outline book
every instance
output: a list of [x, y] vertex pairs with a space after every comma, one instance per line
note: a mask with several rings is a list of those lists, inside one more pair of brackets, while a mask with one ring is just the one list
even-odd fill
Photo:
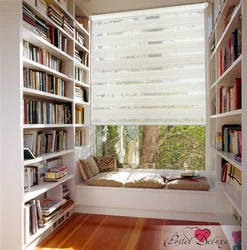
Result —
[[181, 175], [182, 177], [189, 176], [194, 176], [195, 175], [195, 171], [193, 170], [186, 170], [182, 172]]
[[26, 148], [22, 149], [24, 150], [24, 160], [35, 159], [35, 155], [33, 153], [30, 149], [31, 148]]
[[47, 172], [45, 175], [45, 179], [57, 179], [62, 177], [66, 175], [67, 175], [68, 171], [67, 173], [67, 169], [62, 170], [64, 171], [56, 172]]
[[43, 199], [45, 200], [41, 200], [40, 202], [42, 213], [42, 215], [49, 215], [61, 206], [66, 202], [66, 199], [59, 200], [51, 199]]

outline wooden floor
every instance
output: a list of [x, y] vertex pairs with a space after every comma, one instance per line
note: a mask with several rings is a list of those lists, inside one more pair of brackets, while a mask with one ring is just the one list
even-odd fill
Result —
[[[91, 250], [146, 250], [173, 249], [182, 250], [187, 249], [191, 250], [196, 249], [202, 250], [211, 249], [218, 249], [213, 247], [210, 248], [200, 247], [193, 248], [192, 246], [187, 247], [180, 245], [175, 247], [175, 242], [167, 247], [164, 246], [164, 241], [173, 235], [181, 229], [188, 228], [195, 228], [192, 226], [200, 226], [201, 229], [212, 227], [219, 224], [215, 223], [199, 222], [170, 220], [162, 219], [153, 219], [129, 217], [86, 214], [81, 214], [75, 213], [61, 226], [57, 229], [36, 248], [36, 250], [56, 250], [60, 249], [65, 250], [80, 250], [84, 249]], [[230, 248], [225, 246], [221, 249], [225, 250]]]

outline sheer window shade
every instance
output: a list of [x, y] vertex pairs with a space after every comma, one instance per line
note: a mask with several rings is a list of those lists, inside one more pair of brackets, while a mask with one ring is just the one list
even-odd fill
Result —
[[92, 95], [92, 124], [97, 125], [163, 125], [200, 125], [205, 124], [205, 53], [204, 30], [204, 12], [205, 4], [183, 6], [163, 8], [148, 10], [93, 16], [92, 21], [92, 73], [91, 77]]

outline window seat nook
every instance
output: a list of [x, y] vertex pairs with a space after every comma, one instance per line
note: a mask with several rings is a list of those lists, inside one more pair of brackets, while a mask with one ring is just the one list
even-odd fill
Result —
[[[147, 216], [155, 218], [162, 218], [165, 216], [169, 216], [169, 218], [174, 219], [178, 218], [185, 219], [200, 220], [203, 213], [203, 220], [207, 220], [210, 221], [215, 220], [215, 191], [213, 183], [209, 180], [208, 182], [211, 188], [207, 191], [193, 190], [180, 190], [168, 189], [166, 185], [161, 188], [147, 188], [125, 187], [92, 186], [86, 184], [82, 177], [78, 166], [76, 173], [76, 195], [75, 193], [77, 203], [76, 212], [83, 212], [88, 213], [105, 214], [131, 216]], [[166, 171], [121, 169], [119, 169], [119, 173], [132, 173], [136, 172], [155, 173], [165, 176], [165, 173], [170, 174]]]

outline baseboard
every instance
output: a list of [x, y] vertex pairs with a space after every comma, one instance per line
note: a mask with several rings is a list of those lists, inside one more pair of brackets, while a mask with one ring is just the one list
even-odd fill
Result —
[[136, 209], [120, 208], [113, 208], [103, 207], [83, 206], [77, 205], [75, 208], [75, 212], [79, 213], [98, 214], [125, 216], [135, 217], [152, 218], [166, 219], [181, 220], [193, 221], [214, 222], [218, 222], [217, 219], [216, 214], [206, 213], [202, 213], [180, 212], [165, 211], [147, 210]]

